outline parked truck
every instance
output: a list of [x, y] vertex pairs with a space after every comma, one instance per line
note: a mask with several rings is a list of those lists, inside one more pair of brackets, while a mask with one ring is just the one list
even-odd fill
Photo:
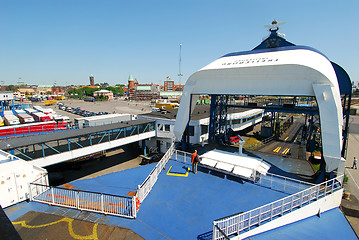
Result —
[[103, 125], [107, 124], [116, 123], [124, 121], [130, 121], [135, 119], [134, 115], [130, 114], [108, 114], [106, 115], [102, 115], [90, 117], [87, 117], [83, 119], [81, 119], [82, 124], [83, 123], [82, 127], [80, 124], [79, 128], [84, 127], [89, 127]]
[[18, 120], [23, 124], [27, 123], [31, 123], [35, 122], [34, 118], [30, 115], [26, 113], [22, 113], [24, 114], [19, 114], [16, 116], [20, 119]]
[[50, 116], [45, 114], [41, 112], [35, 112], [37, 113], [33, 113], [32, 117], [33, 115], [34, 118], [36, 122], [41, 122], [52, 121], [52, 120]]
[[33, 114], [38, 112], [38, 111], [32, 108], [27, 108], [26, 107], [25, 112], [31, 115], [33, 115]]
[[44, 105], [47, 106], [52, 105], [57, 103], [57, 100], [56, 99], [53, 99], [49, 100], [44, 100]]
[[161, 102], [157, 102], [156, 104], [155, 102], [155, 107], [162, 110], [169, 109], [177, 109], [179, 108], [179, 104], [177, 103]]
[[25, 110], [21, 109], [17, 109], [13, 111], [15, 112], [15, 115], [23, 114], [26, 114], [27, 112]]
[[16, 125], [20, 124], [20, 122], [18, 118], [14, 115], [8, 115], [10, 114], [6, 115], [4, 113], [4, 118], [3, 118], [5, 125], [10, 126]]

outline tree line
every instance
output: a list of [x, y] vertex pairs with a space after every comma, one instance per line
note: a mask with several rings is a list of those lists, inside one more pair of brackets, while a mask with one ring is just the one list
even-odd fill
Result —
[[96, 88], [84, 87], [76, 89], [72, 89], [68, 91], [68, 95], [71, 97], [79, 97], [77, 98], [89, 97], [93, 96], [93, 93], [102, 89], [108, 90], [112, 92], [114, 95], [115, 96], [122, 96], [124, 91], [122, 87], [118, 86], [114, 87], [110, 86], [109, 87], [103, 88], [104, 87]]

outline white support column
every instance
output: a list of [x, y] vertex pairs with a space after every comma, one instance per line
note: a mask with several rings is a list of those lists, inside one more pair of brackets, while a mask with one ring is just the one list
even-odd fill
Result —
[[239, 153], [238, 151], [239, 155], [243, 155], [243, 146], [245, 142], [244, 141], [240, 141], [238, 142], [239, 144], [238, 148], [239, 146]]
[[341, 106], [339, 93], [335, 92], [335, 88], [332, 87], [328, 84], [313, 84], [313, 88], [319, 108], [320, 121], [321, 125], [322, 146], [324, 159], [326, 163], [326, 172], [330, 172], [338, 168], [338, 176], [344, 173], [343, 169], [339, 166], [342, 165], [341, 151], [342, 139], [342, 130], [343, 122], [342, 117], [343, 115]]

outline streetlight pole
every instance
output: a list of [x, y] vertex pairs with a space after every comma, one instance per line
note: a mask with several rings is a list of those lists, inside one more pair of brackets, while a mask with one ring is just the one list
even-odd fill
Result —
[[182, 43], [180, 43], [179, 47], [180, 45], [179, 58], [179, 75], [178, 73], [179, 79], [179, 85], [181, 85], [181, 78], [183, 75], [181, 72], [181, 55]]

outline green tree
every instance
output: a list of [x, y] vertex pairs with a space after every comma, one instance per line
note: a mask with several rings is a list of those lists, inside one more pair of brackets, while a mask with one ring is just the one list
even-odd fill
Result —
[[97, 100], [102, 101], [106, 100], [106, 97], [102, 94], [100, 94], [97, 98]]
[[18, 90], [20, 88], [18, 86], [12, 85], [8, 85], [10, 86], [6, 86], [5, 90], [8, 91], [13, 91], [14, 92]]
[[114, 87], [112, 87], [111, 86], [106, 88], [105, 89], [113, 92], [114, 96], [123, 95], [123, 91], [124, 92], [122, 87], [118, 86]]
[[93, 93], [99, 89], [87, 87], [83, 87], [83, 88], [78, 89], [80, 93], [81, 92], [84, 96], [93, 96]]

